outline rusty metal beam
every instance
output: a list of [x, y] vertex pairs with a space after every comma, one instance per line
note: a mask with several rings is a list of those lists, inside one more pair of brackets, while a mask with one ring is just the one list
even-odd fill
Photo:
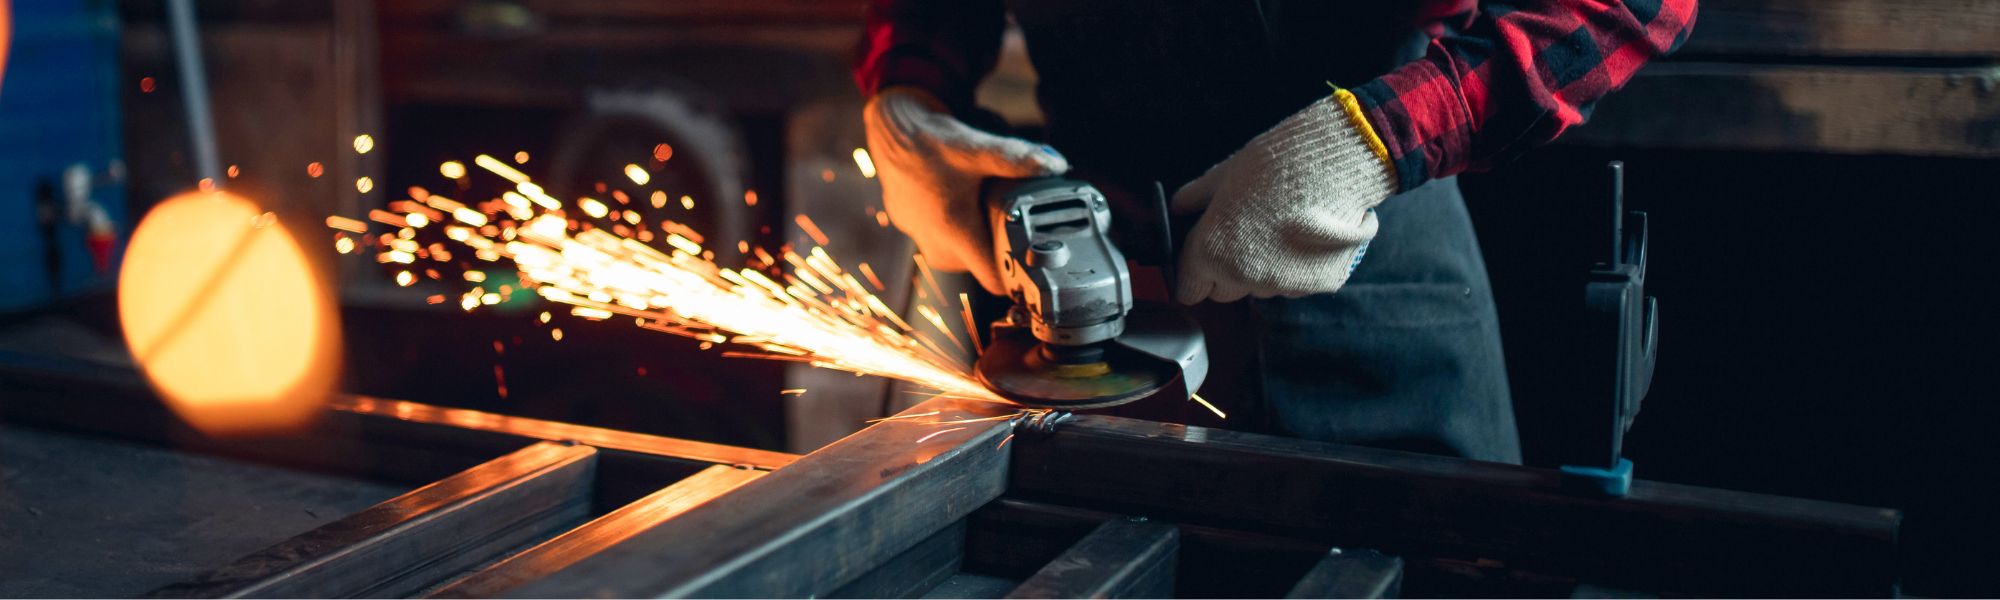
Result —
[[1202, 525], [1312, 539], [1330, 545], [1366, 547], [1408, 556], [1494, 560], [1511, 567], [1624, 587], [1701, 595], [1893, 595], [1897, 584], [1898, 511], [1645, 481], [1635, 482], [1628, 497], [1615, 499], [1565, 493], [1555, 471], [1100, 416], [1082, 416], [1063, 425], [1053, 435], [1015, 441], [1009, 497], [1146, 515], [1188, 525]]
[[1006, 597], [1013, 598], [1173, 598], [1180, 536], [1177, 527], [1137, 517], [1108, 520], [1022, 583]]
[[402, 597], [420, 591], [446, 578], [583, 519], [589, 512], [596, 451], [589, 447], [542, 442], [525, 448], [255, 553], [191, 582], [154, 590], [152, 597]]
[[579, 527], [443, 587], [430, 595], [439, 598], [474, 598], [493, 597], [548, 575], [679, 515], [765, 474], [760, 471], [716, 465]]
[[876, 568], [1000, 495], [1004, 488], [1008, 455], [999, 445], [1012, 428], [1005, 420], [942, 425], [918, 421], [950, 421], [1008, 414], [1009, 409], [989, 403], [934, 398], [903, 414], [938, 413], [924, 418], [881, 422], [685, 513], [507, 595], [517, 597], [787, 597], [822, 596]]

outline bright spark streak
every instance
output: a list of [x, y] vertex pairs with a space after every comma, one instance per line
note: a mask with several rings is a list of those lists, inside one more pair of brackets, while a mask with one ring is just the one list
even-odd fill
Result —
[[1226, 419], [1227, 417], [1225, 413], [1215, 406], [1203, 398], [1198, 394], [1191, 394], [1191, 399], [1212, 412], [1218, 416], [1218, 418]]
[[647, 185], [650, 181], [650, 174], [643, 168], [636, 164], [627, 164], [624, 168], [624, 174], [637, 185]]
[[[474, 162], [508, 181], [532, 206], [511, 198], [462, 203], [429, 195], [424, 202], [450, 219], [428, 219], [428, 228], [443, 228], [451, 243], [470, 247], [476, 257], [518, 269], [525, 288], [549, 301], [572, 305], [574, 314], [588, 318], [631, 317], [640, 327], [687, 337], [705, 344], [733, 344], [742, 348], [722, 351], [723, 356], [787, 361], [902, 380], [939, 391], [940, 395], [1004, 403], [976, 381], [963, 360], [919, 335], [856, 277], [844, 271], [823, 249], [782, 253], [782, 259], [754, 249], [764, 264], [757, 268], [729, 268], [711, 262], [699, 233], [679, 223], [662, 220], [664, 249], [644, 242], [637, 236], [571, 223], [558, 204], [521, 172], [482, 154]], [[469, 310], [503, 301], [503, 294], [476, 289], [460, 298], [461, 307]], [[577, 206], [591, 216], [609, 215], [608, 207], [593, 199], [580, 199]], [[486, 224], [503, 216], [518, 217], [517, 211], [531, 214], [510, 228], [497, 228]], [[384, 262], [413, 262], [411, 253], [392, 248], [381, 256]], [[828, 241], [810, 219], [800, 218], [801, 227], [823, 245]], [[395, 227], [410, 223], [408, 211], [370, 216], [394, 219]], [[950, 335], [941, 316], [933, 309], [924, 318]], [[562, 329], [550, 328], [551, 339], [562, 340]], [[468, 271], [465, 279], [486, 278]]]
[[448, 161], [440, 164], [440, 174], [449, 179], [460, 179], [466, 176], [467, 172], [465, 167], [462, 163], [455, 161]]
[[517, 184], [529, 182], [528, 176], [499, 160], [489, 155], [482, 154], [475, 157], [475, 164]]
[[353, 141], [353, 147], [357, 154], [366, 154], [374, 148], [375, 142], [371, 135], [366, 134], [362, 134], [355, 137]]
[[921, 444], [929, 440], [950, 432], [965, 430], [968, 427], [954, 427], [933, 432], [918, 439], [913, 443]]
[[829, 240], [820, 228], [807, 215], [801, 214], [794, 218], [796, 224], [817, 244], [823, 246], [829, 244]]
[[868, 151], [864, 148], [856, 148], [853, 152], [853, 158], [861, 174], [866, 178], [874, 178], [877, 174], [876, 168]]
[[367, 233], [368, 227], [366, 223], [359, 220], [337, 216], [328, 216], [325, 221], [328, 227], [359, 234], [363, 234]]

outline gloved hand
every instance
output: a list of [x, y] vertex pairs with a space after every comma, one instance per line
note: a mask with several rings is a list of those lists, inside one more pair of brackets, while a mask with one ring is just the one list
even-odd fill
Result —
[[956, 272], [970, 271], [990, 293], [1005, 293], [993, 254], [991, 232], [979, 203], [981, 181], [990, 177], [1020, 178], [1062, 174], [1070, 168], [1066, 160], [1051, 148], [1022, 139], [994, 135], [974, 128], [951, 116], [943, 104], [930, 94], [913, 88], [899, 87], [880, 91], [864, 108], [868, 143], [883, 188], [885, 208], [895, 225], [912, 238], [932, 268]]
[[1295, 297], [1336, 291], [1344, 285], [1366, 243], [1375, 236], [1379, 225], [1372, 209], [1395, 191], [1395, 180], [1385, 157], [1369, 144], [1373, 136], [1359, 129], [1366, 123], [1357, 110], [1349, 113], [1336, 98], [1327, 98], [1293, 114], [1175, 193], [1171, 206], [1177, 215], [1206, 210], [1183, 242], [1175, 300], [1189, 305], [1201, 301], [1230, 302], [1246, 297]]

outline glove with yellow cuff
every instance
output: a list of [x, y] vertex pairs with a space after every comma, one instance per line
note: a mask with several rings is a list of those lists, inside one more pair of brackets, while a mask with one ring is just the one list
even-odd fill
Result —
[[1297, 297], [1338, 291], [1345, 283], [1379, 226], [1373, 208], [1396, 191], [1396, 179], [1388, 154], [1351, 94], [1339, 89], [1333, 96], [1316, 102], [1288, 117], [1176, 192], [1171, 204], [1175, 214], [1203, 213], [1183, 244], [1175, 299], [1187, 305], [1202, 301], [1229, 302], [1244, 298]]

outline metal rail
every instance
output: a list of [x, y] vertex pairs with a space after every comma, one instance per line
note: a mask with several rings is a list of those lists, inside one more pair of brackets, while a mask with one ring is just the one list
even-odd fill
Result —
[[[1008, 455], [999, 445], [1012, 429], [1007, 421], [985, 421], [943, 426], [910, 420], [882, 422], [804, 457], [794, 463], [530, 585], [509, 592], [510, 597], [821, 597], [879, 566], [1003, 493]], [[934, 413], [924, 419], [933, 423], [1000, 416], [1011, 412], [995, 404], [934, 398], [902, 414]]]
[[1176, 563], [1180, 539], [1177, 527], [1136, 517], [1108, 520], [1039, 570], [1006, 597], [1018, 599], [1055, 598], [1162, 598], [1173, 596]]
[[1565, 492], [1555, 471], [1101, 416], [1079, 416], [1048, 436], [1016, 442], [1009, 496], [1149, 516], [1171, 521], [1304, 538], [1332, 545], [1368, 547], [1408, 556], [1495, 560], [1517, 569], [1569, 576], [1599, 584], [1704, 595], [1894, 595], [1897, 588], [1896, 540], [1901, 513], [1892, 510], [1645, 481], [1635, 482], [1627, 498], [1602, 498]]
[[436, 598], [479, 598], [496, 596], [549, 575], [669, 520], [765, 474], [760, 471], [716, 465], [597, 519], [441, 588], [429, 596]]
[[590, 509], [596, 451], [588, 447], [542, 442], [411, 492], [243, 558], [196, 581], [166, 586], [148, 596], [180, 598], [401, 597], [413, 594], [463, 570], [485, 563], [512, 549], [583, 519]]

